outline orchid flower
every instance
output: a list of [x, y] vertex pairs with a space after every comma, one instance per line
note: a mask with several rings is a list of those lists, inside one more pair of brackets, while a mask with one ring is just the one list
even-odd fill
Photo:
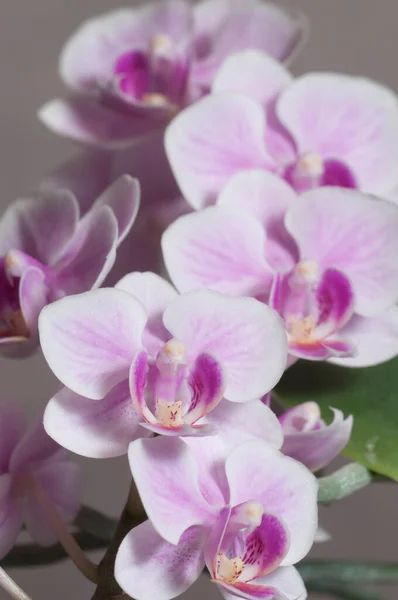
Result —
[[100, 457], [115, 456], [125, 453], [131, 440], [146, 434], [147, 430], [166, 435], [207, 435], [214, 432], [214, 424], [200, 420], [215, 408], [223, 397], [232, 402], [246, 402], [257, 399], [274, 387], [284, 371], [287, 357], [287, 343], [282, 321], [276, 312], [251, 298], [233, 298], [211, 291], [203, 290], [179, 296], [169, 283], [153, 273], [133, 273], [122, 279], [114, 289], [102, 289], [63, 299], [45, 308], [40, 317], [40, 336], [43, 352], [51, 369], [66, 387], [48, 405], [45, 415], [45, 426], [48, 433], [63, 446], [85, 456]]
[[5, 556], [15, 543], [24, 524], [31, 538], [40, 545], [46, 546], [55, 543], [56, 539], [47, 516], [34, 493], [34, 486], [38, 485], [54, 504], [60, 516], [67, 522], [73, 519], [79, 508], [80, 472], [77, 466], [68, 460], [68, 453], [57, 445], [44, 431], [41, 418], [27, 431], [23, 415], [14, 405], [2, 403], [0, 409], [0, 557]]
[[88, 210], [110, 182], [128, 173], [139, 181], [141, 193], [140, 207], [134, 227], [134, 235], [129, 236], [118, 254], [118, 258], [108, 281], [112, 286], [125, 274], [136, 270], [158, 272], [162, 264], [159, 239], [164, 230], [174, 219], [190, 210], [189, 205], [181, 196], [168, 162], [163, 145], [163, 131], [144, 138], [127, 149], [112, 152], [93, 148], [82, 150], [69, 160], [61, 164], [45, 177], [40, 185], [40, 189], [49, 190], [68, 189], [76, 195], [83, 210]]
[[82, 142], [115, 149], [131, 145], [132, 139], [163, 128], [178, 110], [209, 92], [214, 75], [221, 63], [230, 53], [250, 47], [266, 51], [279, 60], [285, 60], [295, 52], [304, 34], [306, 23], [300, 15], [291, 14], [273, 5], [256, 0], [204, 0], [194, 6], [184, 0], [162, 0], [143, 7], [117, 10], [85, 22], [68, 41], [60, 57], [60, 74], [72, 93], [68, 100], [55, 99], [43, 106], [39, 113], [40, 119], [53, 131]]
[[353, 417], [349, 416], [345, 420], [342, 411], [332, 408], [334, 415], [333, 422], [329, 425], [325, 424], [321, 417], [319, 405], [314, 402], [306, 402], [284, 412], [279, 418], [283, 430], [284, 440], [282, 452], [301, 462], [313, 471], [317, 471], [328, 465], [341, 452], [348, 442], [350, 437], [353, 423]]
[[334, 187], [325, 187], [303, 193], [298, 199], [290, 186], [273, 174], [258, 170], [236, 174], [222, 191], [215, 206], [181, 217], [164, 234], [162, 243], [165, 262], [173, 282], [181, 292], [204, 287], [233, 295], [250, 295], [271, 304], [283, 317], [288, 338], [290, 356], [314, 360], [327, 359], [348, 366], [365, 366], [385, 361], [398, 353], [398, 309], [394, 306], [398, 299], [398, 236], [398, 208], [395, 204], [368, 196], [357, 191]]
[[0, 221], [0, 288], [1, 292], [0, 315], [0, 346], [3, 351], [18, 356], [29, 353], [38, 344], [38, 315], [44, 306], [64, 296], [81, 292], [100, 285], [108, 274], [115, 260], [117, 247], [127, 234], [135, 220], [139, 203], [139, 189], [137, 181], [126, 176], [119, 179], [103, 193], [88, 213], [80, 219], [78, 202], [72, 194], [65, 190], [42, 192], [36, 197], [18, 200], [8, 208]]
[[129, 459], [133, 476], [149, 519], [131, 531], [120, 545], [115, 564], [115, 577], [124, 591], [138, 600], [168, 600], [181, 594], [195, 582], [206, 564], [212, 580], [225, 598], [267, 599], [284, 598], [291, 600], [306, 598], [305, 586], [293, 565], [307, 554], [313, 543], [317, 526], [317, 483], [313, 475], [301, 464], [283, 455], [273, 445], [261, 440], [249, 440], [223, 452], [217, 444], [217, 437], [207, 439], [205, 444], [198, 439], [159, 438], [135, 441], [129, 448]]
[[214, 203], [223, 186], [233, 174], [246, 169], [262, 169], [273, 172], [284, 178], [299, 192], [318, 187], [335, 185], [387, 197], [397, 187], [398, 181], [398, 98], [391, 90], [371, 80], [345, 75], [326, 73], [310, 73], [294, 80], [288, 71], [271, 57], [258, 51], [248, 50], [227, 58], [214, 79], [211, 95], [185, 110], [170, 124], [166, 134], [166, 148], [171, 165], [183, 195], [191, 206], [196, 209]]

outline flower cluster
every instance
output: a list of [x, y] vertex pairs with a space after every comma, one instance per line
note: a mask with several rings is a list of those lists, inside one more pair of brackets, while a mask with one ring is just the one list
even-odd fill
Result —
[[[288, 367], [299, 360], [326, 361], [348, 367], [375, 365], [398, 355], [398, 207], [394, 202], [398, 180], [398, 97], [376, 82], [344, 75], [317, 72], [294, 79], [286, 66], [306, 34], [305, 18], [257, 0], [203, 0], [194, 6], [181, 0], [166, 0], [144, 7], [113, 12], [85, 23], [67, 43], [61, 55], [60, 73], [72, 92], [68, 99], [48, 102], [39, 116], [51, 130], [94, 147], [43, 184], [35, 197], [13, 203], [0, 221], [1, 269], [1, 349], [16, 357], [40, 345], [47, 363], [63, 386], [49, 402], [35, 429], [26, 435], [16, 410], [5, 405], [0, 411], [0, 552], [3, 556], [12, 546], [23, 521], [34, 540], [49, 544], [54, 515], [45, 514], [51, 500], [65, 521], [77, 511], [77, 473], [65, 450], [96, 459], [127, 455], [132, 475], [148, 518], [126, 535], [117, 552], [114, 576], [123, 590], [137, 600], [171, 600], [193, 585], [205, 567], [225, 599], [305, 600], [307, 591], [295, 565], [306, 556], [317, 536], [317, 472], [329, 464], [347, 445], [354, 419], [333, 408], [334, 420], [327, 424], [313, 398], [284, 412], [272, 392]], [[101, 287], [119, 251], [125, 254], [125, 264], [134, 264], [114, 286]], [[148, 239], [161, 248], [166, 271], [146, 271]], [[174, 189], [174, 176], [184, 200], [165, 205], [160, 188]], [[141, 188], [143, 221], [130, 233], [135, 245], [119, 245], [129, 233], [139, 211]], [[73, 192], [85, 188], [80, 207]]]

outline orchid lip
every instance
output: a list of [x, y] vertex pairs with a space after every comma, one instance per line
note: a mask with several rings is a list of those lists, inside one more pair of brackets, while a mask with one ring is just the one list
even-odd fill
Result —
[[[228, 521], [224, 524], [217, 550], [214, 555], [213, 564], [213, 579], [216, 583], [220, 583], [229, 586], [238, 586], [251, 582], [273, 570], [278, 566], [285, 555], [287, 550], [287, 540], [285, 528], [276, 517], [266, 514], [261, 503], [257, 501], [247, 501], [231, 509]], [[270, 547], [273, 547], [274, 552], [270, 553]]]
[[316, 327], [316, 323], [314, 318], [311, 314], [301, 319], [293, 315], [289, 315], [286, 320], [287, 329], [290, 340], [302, 344], [306, 344], [311, 345], [318, 342], [317, 341], [314, 336], [314, 334]]
[[219, 364], [210, 354], [201, 353], [191, 362], [184, 344], [174, 337], [161, 347], [155, 359], [149, 357], [146, 351], [139, 353], [133, 363], [132, 368], [131, 394], [134, 406], [145, 422], [144, 426], [158, 433], [168, 435], [176, 434], [184, 436], [199, 435], [215, 435], [216, 429], [211, 424], [202, 422], [195, 425], [223, 399], [224, 381], [222, 370]]
[[182, 416], [182, 399], [170, 404], [158, 398], [156, 401], [156, 408], [155, 413], [158, 424], [167, 429], [179, 429], [183, 426], [184, 422]]
[[172, 115], [179, 110], [179, 101], [185, 85], [186, 68], [176, 54], [174, 41], [166, 33], [159, 33], [151, 38], [146, 49], [136, 49], [120, 55], [114, 66], [114, 81], [118, 90], [125, 98], [147, 107], [162, 108], [167, 109]]
[[217, 577], [216, 581], [223, 581], [229, 584], [233, 584], [237, 583], [245, 568], [245, 564], [242, 559], [240, 555], [230, 559], [229, 559], [224, 552], [220, 552], [217, 558], [217, 564], [216, 569]]

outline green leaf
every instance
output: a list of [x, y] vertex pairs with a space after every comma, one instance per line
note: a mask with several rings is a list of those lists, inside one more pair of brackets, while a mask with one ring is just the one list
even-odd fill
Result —
[[378, 366], [359, 369], [344, 368], [321, 362], [300, 361], [287, 370], [276, 390], [277, 397], [285, 407], [292, 406], [310, 400], [318, 402], [321, 408], [323, 418], [328, 422], [331, 418], [329, 407], [341, 409], [347, 417], [351, 413], [354, 417], [354, 425], [351, 439], [342, 454], [364, 465], [373, 471], [387, 476], [398, 481], [398, 358]]

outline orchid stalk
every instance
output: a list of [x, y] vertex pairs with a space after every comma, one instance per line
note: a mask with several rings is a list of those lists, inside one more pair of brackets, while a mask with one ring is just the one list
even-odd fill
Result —
[[29, 596], [23, 591], [5, 571], [0, 567], [0, 587], [7, 592], [12, 599], [17, 600], [31, 600]]

